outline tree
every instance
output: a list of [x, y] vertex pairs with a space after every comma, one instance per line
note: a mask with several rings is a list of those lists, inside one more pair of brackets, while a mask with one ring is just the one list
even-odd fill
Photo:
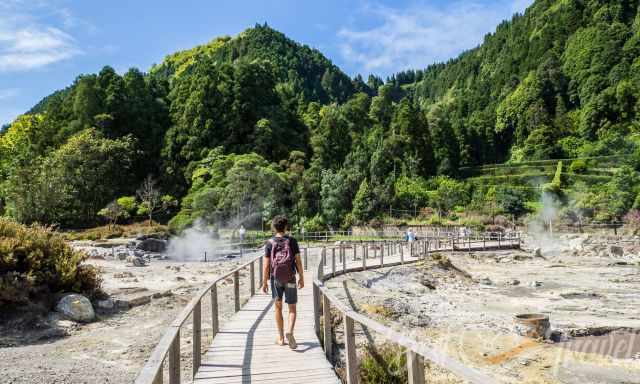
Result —
[[117, 201], [114, 200], [105, 207], [98, 212], [98, 215], [104, 217], [110, 222], [108, 226], [110, 230], [115, 224], [116, 224], [118, 220], [125, 212], [123, 208], [119, 205]]
[[375, 217], [376, 211], [375, 199], [372, 191], [369, 186], [367, 179], [362, 181], [353, 201], [353, 208], [352, 212], [355, 218], [362, 223], [366, 223]]
[[445, 176], [441, 176], [434, 179], [437, 186], [435, 190], [430, 192], [430, 202], [437, 208], [439, 216], [446, 215], [457, 205], [462, 205], [466, 202], [467, 196], [466, 186], [463, 183]]
[[156, 185], [156, 181], [149, 175], [143, 182], [141, 186], [137, 191], [136, 194], [140, 202], [137, 213], [140, 215], [147, 215], [149, 226], [151, 226], [153, 221], [153, 215], [165, 211], [170, 208], [176, 206], [177, 202], [175, 198], [169, 195], [162, 195]]

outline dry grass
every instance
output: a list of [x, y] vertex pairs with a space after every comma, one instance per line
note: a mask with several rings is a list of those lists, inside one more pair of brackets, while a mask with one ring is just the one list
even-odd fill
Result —
[[153, 222], [150, 226], [147, 221], [141, 222], [124, 225], [106, 226], [97, 227], [84, 230], [64, 232], [64, 235], [67, 240], [101, 240], [122, 237], [134, 237], [140, 235], [155, 233], [169, 234], [169, 227]]

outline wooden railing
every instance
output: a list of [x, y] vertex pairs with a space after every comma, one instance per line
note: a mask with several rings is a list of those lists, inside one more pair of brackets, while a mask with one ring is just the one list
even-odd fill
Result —
[[[202, 331], [202, 301], [209, 293], [211, 300], [211, 331], [214, 338], [219, 330], [218, 284], [232, 276], [233, 282], [234, 311], [238, 312], [241, 308], [240, 295], [240, 272], [249, 269], [249, 287], [251, 296], [255, 295], [256, 287], [256, 263], [258, 270], [258, 288], [262, 279], [262, 268], [263, 262], [262, 253], [260, 255], [219, 277], [198, 292], [171, 325], [167, 329], [138, 376], [135, 382], [137, 384], [163, 384], [164, 368], [168, 359], [168, 372], [169, 384], [177, 384], [181, 383], [180, 352], [180, 337], [181, 329], [191, 316], [193, 324], [192, 337], [192, 370], [194, 377], [201, 365]], [[306, 270], [308, 264], [307, 249], [303, 248], [303, 265]]]
[[[356, 323], [382, 336], [387, 340], [403, 347], [406, 351], [408, 378], [410, 384], [421, 384], [425, 382], [424, 359], [428, 360], [446, 369], [471, 383], [484, 384], [494, 384], [495, 380], [484, 374], [463, 364], [441, 352], [373, 320], [353, 310], [330, 292], [324, 284], [325, 281], [342, 274], [415, 262], [429, 256], [430, 252], [483, 250], [491, 248], [520, 248], [520, 234], [508, 237], [483, 235], [476, 238], [463, 239], [458, 248], [454, 239], [433, 239], [417, 241], [412, 243], [396, 242], [378, 243], [373, 248], [373, 260], [369, 259], [370, 245], [331, 248], [331, 268], [326, 274], [325, 268], [329, 262], [328, 248], [323, 248], [316, 278], [313, 285], [314, 325], [318, 337], [322, 336], [324, 350], [328, 360], [333, 361], [331, 309], [333, 307], [342, 314], [343, 318], [346, 365], [346, 378], [348, 384], [355, 384], [359, 382], [359, 370], [357, 360], [354, 327]], [[359, 247], [362, 266], [348, 267], [347, 250], [351, 248], [353, 260], [357, 259]], [[384, 262], [385, 253], [389, 256], [399, 256], [399, 261]], [[441, 246], [446, 244], [448, 240], [451, 248]], [[405, 250], [410, 259], [405, 260]], [[324, 320], [321, 328], [320, 315]], [[375, 264], [368, 265], [368, 261], [374, 261]], [[379, 261], [374, 259], [378, 257], [375, 253], [379, 253]], [[342, 268], [338, 268], [338, 263], [342, 263]]]

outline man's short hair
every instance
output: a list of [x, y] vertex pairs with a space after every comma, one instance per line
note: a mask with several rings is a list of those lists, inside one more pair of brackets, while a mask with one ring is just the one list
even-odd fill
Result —
[[288, 227], [288, 219], [283, 215], [278, 215], [273, 218], [272, 223], [272, 227], [274, 231], [279, 232], [285, 232]]

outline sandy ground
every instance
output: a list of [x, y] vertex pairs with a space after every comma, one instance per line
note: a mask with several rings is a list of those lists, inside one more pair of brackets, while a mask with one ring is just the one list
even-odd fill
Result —
[[[163, 297], [153, 298], [150, 303], [109, 315], [100, 315], [98, 321], [82, 325], [62, 321], [63, 330], [53, 335], [45, 332], [40, 340], [33, 340], [29, 332], [19, 335], [6, 329], [0, 332], [0, 383], [132, 383], [162, 335], [167, 325], [172, 322], [195, 293], [209, 281], [240, 264], [242, 260], [234, 260], [205, 263], [199, 262], [183, 262], [152, 260], [148, 267], [134, 267], [123, 261], [91, 260], [87, 261], [99, 267], [104, 279], [104, 290], [115, 297], [127, 297], [133, 295], [148, 295], [160, 292]], [[233, 312], [232, 279], [219, 285], [219, 301], [222, 322]], [[190, 321], [183, 331], [182, 338], [183, 376], [188, 379], [190, 371]], [[207, 299], [203, 304], [203, 348], [209, 343], [211, 336], [210, 303]], [[248, 271], [241, 273], [241, 301], [249, 298]], [[41, 331], [33, 330], [33, 334], [41, 335]], [[67, 336], [57, 338], [61, 332]]]
[[[475, 367], [489, 374], [500, 383], [617, 383], [621, 384], [640, 383], [640, 334], [626, 331], [613, 332], [599, 337], [569, 337], [576, 334], [593, 332], [599, 327], [625, 327], [640, 330], [640, 260], [635, 249], [628, 249], [624, 257], [617, 258], [604, 253], [595, 246], [564, 247], [557, 244], [537, 258], [530, 252], [512, 252], [456, 254], [450, 258], [453, 264], [470, 275], [465, 276], [430, 259], [422, 265], [404, 266], [354, 273], [331, 280], [327, 283], [341, 297], [355, 308], [402, 331], [436, 346], [467, 365]], [[568, 341], [556, 343], [532, 341], [514, 334], [513, 315], [521, 313], [541, 313], [549, 315], [552, 328]], [[430, 369], [427, 377], [437, 383], [461, 382], [442, 369]], [[363, 345], [367, 340], [360, 336], [357, 341]]]

